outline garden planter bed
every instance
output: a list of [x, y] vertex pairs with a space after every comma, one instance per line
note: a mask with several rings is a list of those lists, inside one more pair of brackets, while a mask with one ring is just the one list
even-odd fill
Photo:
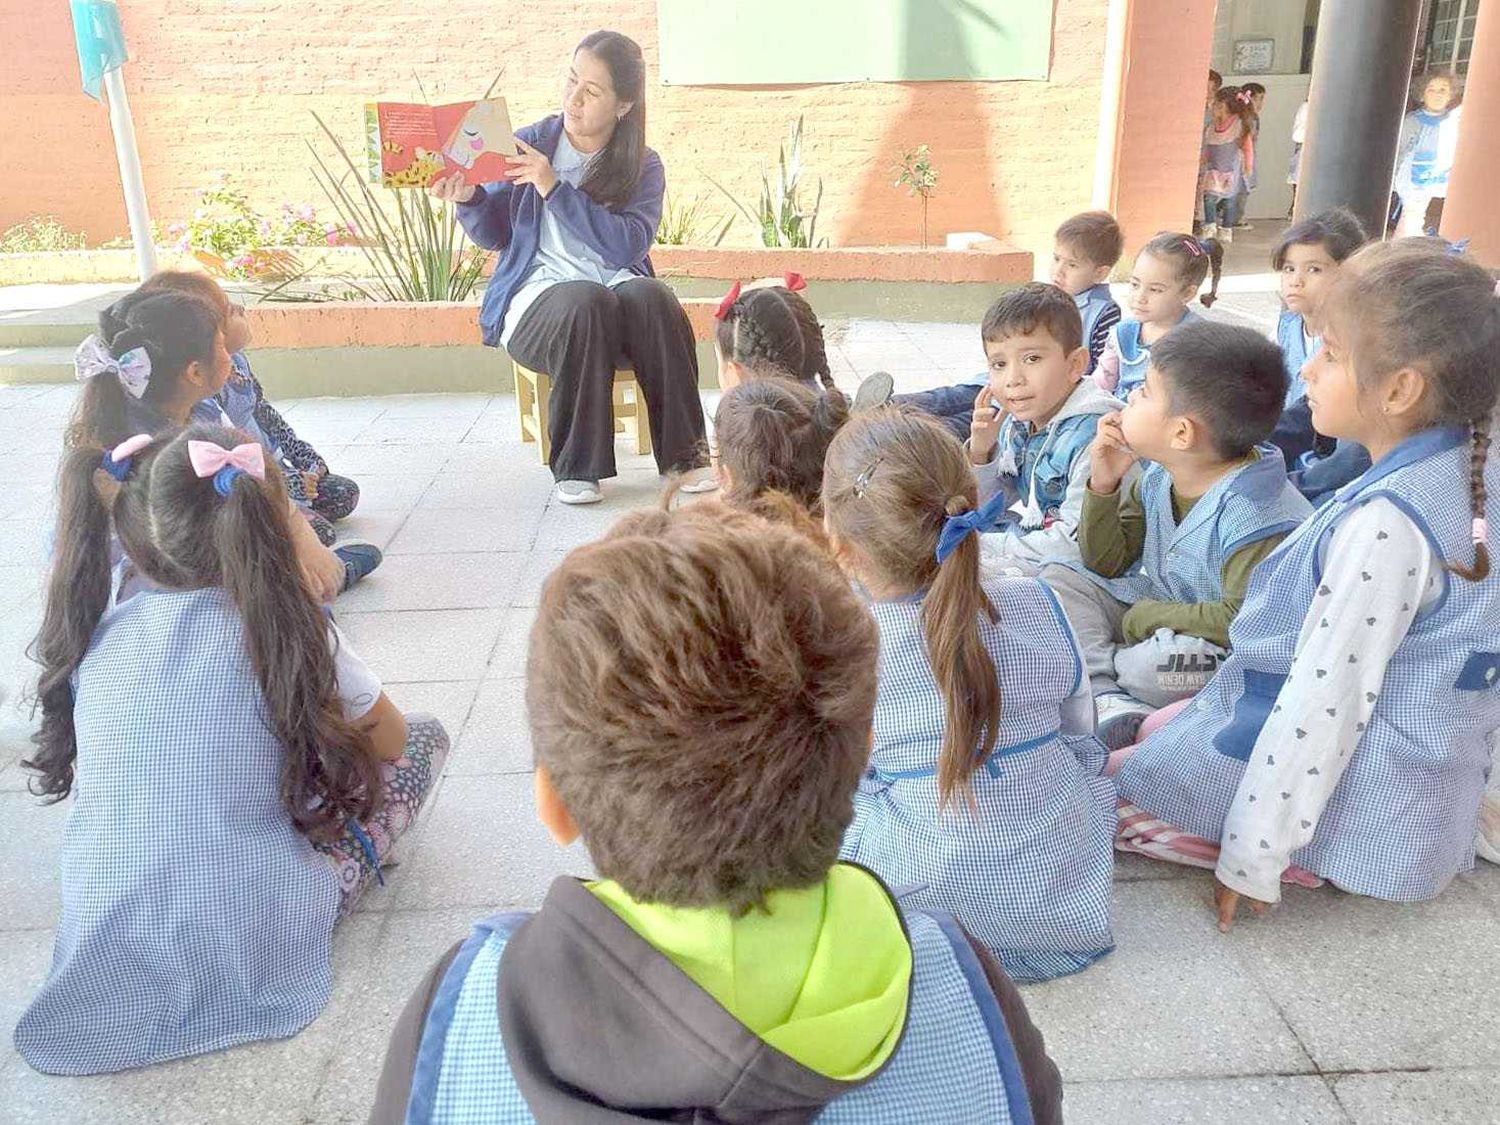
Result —
[[[477, 297], [467, 302], [249, 302], [256, 370], [272, 396], [288, 396], [495, 391], [513, 388], [511, 365], [503, 353], [480, 345]], [[702, 383], [714, 386], [716, 369], [711, 344], [714, 310], [729, 284], [796, 271], [808, 279], [808, 297], [825, 323], [850, 318], [977, 323], [1000, 289], [1031, 279], [1032, 256], [996, 241], [972, 249], [858, 248], [779, 250], [752, 248], [658, 247], [652, 252], [655, 269], [680, 295], [695, 330]], [[60, 382], [71, 378], [71, 350], [90, 329], [95, 313], [92, 301], [87, 306], [18, 313], [0, 339], [0, 383]], [[135, 283], [134, 256], [131, 250], [95, 250], [0, 256], [0, 284]], [[361, 274], [368, 264], [358, 247], [306, 250], [304, 260], [322, 262], [329, 273]], [[174, 252], [162, 254], [163, 267], [197, 268], [194, 258]]]

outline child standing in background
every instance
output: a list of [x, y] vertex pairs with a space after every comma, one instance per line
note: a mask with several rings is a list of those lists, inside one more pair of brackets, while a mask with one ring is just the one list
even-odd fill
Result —
[[1164, 232], [1157, 235], [1138, 252], [1129, 279], [1128, 310], [1132, 315], [1111, 330], [1093, 377], [1098, 387], [1122, 400], [1143, 383], [1151, 361], [1151, 346], [1174, 328], [1197, 318], [1188, 306], [1211, 272], [1211, 289], [1200, 298], [1206, 308], [1216, 300], [1222, 265], [1223, 249], [1218, 240], [1200, 240], [1184, 233]]
[[1232, 205], [1243, 185], [1245, 175], [1254, 171], [1253, 127], [1254, 113], [1251, 94], [1238, 87], [1222, 87], [1210, 105], [1210, 122], [1204, 129], [1199, 189], [1203, 209], [1201, 234], [1205, 239], [1217, 238], [1226, 243], [1232, 241], [1233, 224]]
[[[1397, 233], [1404, 236], [1417, 236], [1436, 231], [1456, 150], [1461, 108], [1456, 103], [1456, 78], [1445, 74], [1427, 76], [1422, 85], [1422, 104], [1405, 117], [1399, 144], [1394, 188], [1401, 201], [1401, 213]], [[1438, 215], [1429, 225], [1428, 214], [1436, 201]]]
[[1093, 734], [1093, 707], [1074, 636], [1054, 597], [1034, 578], [982, 578], [977, 531], [994, 512], [978, 509], [974, 478], [956, 441], [934, 420], [912, 412], [878, 411], [859, 414], [835, 437], [828, 454], [824, 490], [825, 519], [835, 556], [869, 596], [880, 634], [879, 691], [874, 718], [873, 750], [842, 853], [897, 887], [913, 886], [907, 902], [952, 912], [1019, 980], [1043, 980], [1083, 969], [1113, 948], [1110, 920], [1115, 795], [1101, 772], [1105, 751]]
[[1099, 416], [1119, 408], [1120, 403], [1083, 376], [1087, 363], [1076, 302], [1056, 286], [1032, 282], [1006, 294], [989, 309], [980, 330], [991, 374], [973, 405], [968, 453], [979, 483], [979, 502], [996, 513], [981, 531], [986, 568], [1032, 574], [1045, 563], [1077, 556], [1076, 530], [1088, 473], [1088, 451]]
[[1135, 844], [1149, 850], [1161, 825], [1192, 834], [1216, 853], [1220, 927], [1230, 927], [1240, 897], [1277, 902], [1281, 875], [1293, 864], [1348, 891], [1402, 902], [1432, 898], [1471, 864], [1494, 731], [1500, 728], [1500, 579], [1492, 573], [1488, 529], [1500, 523], [1500, 466], [1489, 459], [1494, 411], [1500, 391], [1500, 300], [1486, 271], [1422, 239], [1368, 246], [1347, 262], [1329, 295], [1322, 348], [1304, 372], [1317, 431], [1367, 447], [1375, 465], [1316, 512], [1257, 569], [1231, 633], [1232, 654], [1196, 701], [1137, 747], [1117, 772], [1124, 824], [1154, 818]]
[[[412, 819], [443, 763], [448, 738], [436, 720], [401, 715], [306, 590], [291, 548], [288, 524], [300, 523], [260, 446], [223, 427], [196, 426], [164, 439], [141, 434], [103, 454], [83, 446], [68, 451], [61, 475], [57, 546], [37, 653], [42, 724], [31, 761], [38, 791], [57, 801], [73, 795], [62, 852], [62, 909], [51, 974], [15, 1029], [16, 1046], [32, 1066], [54, 1075], [111, 1072], [294, 1033], [317, 1015], [329, 997], [331, 930]], [[107, 548], [111, 526], [149, 586], [120, 602]]]
[[1266, 88], [1258, 82], [1244, 83], [1242, 90], [1250, 94], [1251, 120], [1250, 134], [1252, 159], [1247, 164], [1239, 192], [1234, 199], [1231, 226], [1235, 229], [1254, 229], [1246, 220], [1249, 194], [1257, 187], [1259, 166], [1258, 139], [1261, 127], [1261, 117], [1267, 93]]
[[[1122, 316], [1107, 282], [1123, 251], [1123, 235], [1114, 217], [1104, 210], [1077, 214], [1064, 221], [1055, 232], [1050, 281], [1074, 299], [1082, 322], [1081, 338], [1089, 353], [1086, 374], [1091, 374], [1104, 348], [1111, 330]], [[975, 394], [991, 380], [988, 371], [960, 384], [893, 397], [897, 405], [910, 406], [939, 418], [961, 440], [967, 440], [973, 420]], [[863, 381], [855, 397], [855, 411], [892, 400], [893, 381], [889, 375], [879, 371]]]
[[[1285, 463], [1275, 446], [1264, 443], [1283, 407], [1286, 380], [1275, 346], [1249, 328], [1197, 321], [1173, 332], [1157, 346], [1145, 383], [1135, 391], [1121, 414], [1102, 418], [1090, 457], [1091, 473], [1079, 529], [1081, 562], [1046, 568], [1041, 576], [1054, 588], [1080, 639], [1099, 713], [1101, 739], [1113, 750], [1132, 743], [1147, 713], [1199, 692], [1226, 654], [1232, 620], [1242, 604], [1251, 572], [1312, 509], [1287, 481]], [[1125, 488], [1120, 486], [1138, 459], [1148, 462], [1144, 471]]]

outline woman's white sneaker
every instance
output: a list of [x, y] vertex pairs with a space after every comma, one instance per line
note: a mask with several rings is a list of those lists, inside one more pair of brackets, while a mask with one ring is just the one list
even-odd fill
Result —
[[560, 502], [572, 505], [586, 505], [598, 503], [603, 498], [598, 482], [582, 480], [565, 480], [557, 482], [557, 497]]

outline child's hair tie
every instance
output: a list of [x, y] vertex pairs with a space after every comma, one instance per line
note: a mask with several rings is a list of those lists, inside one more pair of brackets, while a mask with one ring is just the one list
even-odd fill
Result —
[[101, 468], [115, 480], [123, 483], [130, 471], [135, 455], [152, 444], [154, 438], [148, 434], [137, 434], [119, 444], [111, 450], [104, 453], [101, 459]]
[[864, 498], [872, 480], [875, 472], [884, 457], [878, 457], [854, 479], [852, 490], [857, 498]]
[[946, 518], [938, 540], [935, 553], [936, 560], [940, 565], [954, 552], [969, 534], [982, 531], [994, 524], [1006, 507], [1005, 495], [1002, 491], [981, 506]]
[[805, 280], [801, 274], [793, 271], [787, 271], [783, 277], [783, 284], [786, 289], [792, 292], [799, 292], [806, 289], [806, 284]]
[[1472, 536], [1473, 542], [1477, 545], [1487, 543], [1488, 531], [1487, 520], [1483, 517], [1477, 517], [1473, 520], [1472, 529]]
[[214, 442], [191, 440], [187, 443], [190, 464], [200, 479], [212, 476], [215, 490], [221, 497], [227, 497], [235, 479], [245, 473], [262, 482], [265, 478], [264, 451], [258, 442], [245, 443], [228, 450]]
[[1242, 88], [1234, 94], [1235, 99], [1239, 104], [1244, 105], [1250, 104], [1252, 99], [1250, 92]]
[[84, 382], [103, 374], [115, 375], [125, 391], [133, 398], [141, 399], [146, 391], [151, 375], [151, 361], [147, 349], [142, 345], [131, 348], [116, 357], [97, 334], [91, 334], [80, 343], [74, 354], [75, 377], [77, 381]]
[[721, 322], [727, 320], [732, 307], [741, 295], [742, 289], [742, 282], [736, 281], [720, 302], [714, 314], [714, 319]]
[[1198, 239], [1190, 237], [1185, 237], [1185, 247], [1191, 256], [1200, 257], [1204, 255], [1206, 251], [1202, 241]]

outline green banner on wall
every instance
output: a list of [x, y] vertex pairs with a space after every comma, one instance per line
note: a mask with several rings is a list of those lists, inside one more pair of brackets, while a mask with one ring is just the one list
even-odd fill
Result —
[[658, 0], [661, 81], [675, 85], [786, 85], [858, 81], [1039, 80], [1048, 77], [1054, 0]]

